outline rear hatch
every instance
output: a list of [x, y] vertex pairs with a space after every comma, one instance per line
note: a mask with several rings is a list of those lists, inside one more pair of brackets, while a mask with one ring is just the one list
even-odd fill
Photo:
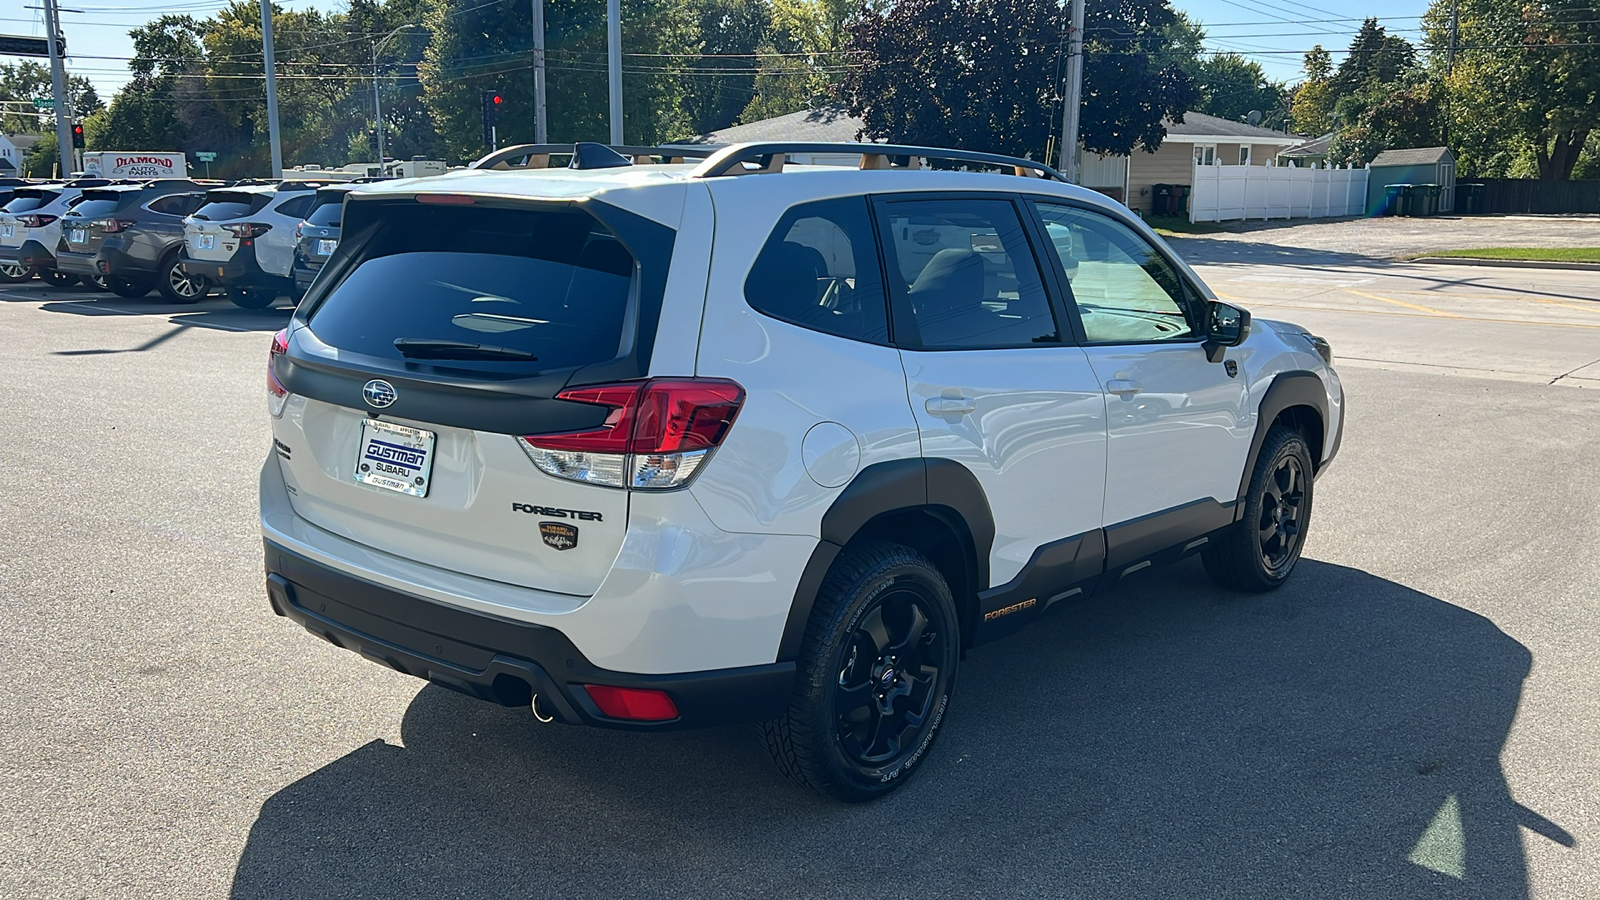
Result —
[[248, 217], [265, 207], [274, 195], [269, 192], [214, 190], [207, 193], [207, 202], [185, 220], [186, 252], [190, 258], [202, 261], [224, 263], [230, 261], [240, 246], [241, 237], [224, 228], [224, 224]]
[[318, 268], [331, 256], [338, 244], [343, 204], [347, 189], [319, 189], [316, 204], [299, 227], [298, 255], [312, 269]]
[[567, 386], [639, 379], [645, 374], [673, 239], [672, 230], [601, 204], [546, 204], [463, 198], [441, 206], [404, 198], [354, 200], [345, 208], [344, 243], [296, 314], [271, 370], [286, 391], [273, 424], [278, 455], [296, 514], [327, 531], [390, 554], [473, 576], [572, 595], [592, 595], [611, 568], [626, 534], [629, 495], [624, 485], [595, 483], [581, 466], [549, 475], [521, 435], [604, 429], [614, 411], [607, 406], [556, 398]]
[[50, 205], [61, 195], [61, 189], [31, 188], [20, 188], [15, 193], [12, 200], [5, 207], [4, 215], [0, 217], [0, 247], [18, 249], [28, 238], [29, 229], [18, 220], [20, 216], [37, 214], [41, 209]]
[[62, 237], [68, 251], [79, 254], [95, 254], [100, 250], [107, 229], [119, 232], [131, 219], [118, 220], [115, 213], [131, 205], [129, 201], [137, 197], [137, 192], [92, 189], [84, 192], [80, 201], [65, 213], [62, 219]]

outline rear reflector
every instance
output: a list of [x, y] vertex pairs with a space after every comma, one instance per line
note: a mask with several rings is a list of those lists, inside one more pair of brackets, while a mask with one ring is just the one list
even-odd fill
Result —
[[657, 379], [646, 381], [578, 387], [561, 392], [556, 399], [610, 407], [610, 412], [599, 426], [585, 431], [523, 436], [524, 448], [536, 466], [549, 475], [595, 484], [646, 490], [672, 489], [686, 484], [715, 447], [725, 438], [743, 403], [744, 391], [736, 382], [719, 379]]
[[641, 721], [664, 721], [678, 718], [679, 712], [671, 699], [664, 691], [596, 685], [583, 685], [585, 690], [603, 714], [611, 718]]

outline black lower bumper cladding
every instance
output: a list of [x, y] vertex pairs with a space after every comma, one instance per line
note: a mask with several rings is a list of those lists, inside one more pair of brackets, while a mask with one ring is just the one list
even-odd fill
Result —
[[[539, 699], [538, 713], [565, 723], [646, 730], [659, 730], [759, 721], [779, 717], [787, 705], [795, 673], [793, 662], [669, 675], [645, 675], [614, 672], [596, 667], [557, 629], [451, 607], [356, 578], [265, 541], [268, 599], [277, 614], [290, 618], [322, 638], [396, 670], [487, 701], [509, 706], [528, 706], [536, 693]], [[679, 718], [663, 722], [639, 722], [605, 717], [590, 699], [582, 684], [591, 684], [664, 691], [677, 706]]]

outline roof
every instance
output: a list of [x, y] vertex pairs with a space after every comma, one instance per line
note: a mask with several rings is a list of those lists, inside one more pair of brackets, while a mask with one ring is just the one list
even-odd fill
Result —
[[1289, 145], [1301, 143], [1304, 137], [1192, 111], [1184, 114], [1184, 122], [1175, 124], [1171, 119], [1164, 119], [1163, 124], [1167, 131], [1166, 139], [1181, 143], [1192, 142], [1196, 139], [1229, 139], [1250, 138], [1251, 142]]
[[751, 142], [783, 141], [802, 142], [856, 142], [857, 136], [865, 127], [865, 121], [850, 115], [844, 105], [829, 105], [745, 124], [736, 125], [677, 143], [688, 145], [702, 144], [723, 145]]
[[1323, 135], [1282, 151], [1281, 155], [1290, 158], [1324, 157], [1328, 154], [1331, 141], [1336, 134], [1332, 132]]
[[1447, 147], [1405, 149], [1387, 150], [1379, 153], [1370, 163], [1370, 167], [1430, 165], [1445, 162], [1454, 162], [1454, 156]]
[[25, 152], [34, 146], [40, 139], [40, 135], [30, 134], [5, 134], [5, 139], [11, 143], [11, 145], [20, 151]]

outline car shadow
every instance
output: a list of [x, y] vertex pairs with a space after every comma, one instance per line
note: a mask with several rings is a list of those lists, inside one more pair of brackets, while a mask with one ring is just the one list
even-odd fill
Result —
[[262, 806], [236, 869], [233, 897], [418, 896], [736, 896], [1359, 897], [1527, 897], [1519, 824], [1570, 847], [1571, 835], [1513, 801], [1498, 761], [1530, 667], [1531, 653], [1480, 615], [1356, 569], [1307, 560], [1289, 585], [1270, 595], [1239, 595], [1212, 588], [1194, 561], [1141, 577], [968, 656], [945, 732], [916, 780], [882, 801], [852, 807], [824, 801], [779, 779], [747, 727], [646, 735], [535, 724], [526, 710], [494, 707], [430, 686], [419, 692], [402, 722], [402, 747], [375, 740], [279, 791]]
[[64, 351], [59, 355], [87, 355], [129, 352], [150, 349], [189, 327], [211, 328], [230, 331], [273, 332], [286, 326], [295, 309], [286, 304], [258, 310], [244, 309], [216, 296], [195, 304], [173, 304], [156, 294], [140, 298], [123, 298], [106, 295], [93, 295], [82, 299], [51, 301], [40, 304], [41, 310], [84, 316], [163, 316], [175, 327], [174, 331], [149, 342], [148, 346]]

